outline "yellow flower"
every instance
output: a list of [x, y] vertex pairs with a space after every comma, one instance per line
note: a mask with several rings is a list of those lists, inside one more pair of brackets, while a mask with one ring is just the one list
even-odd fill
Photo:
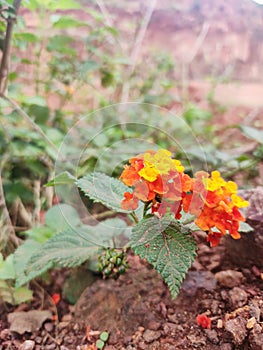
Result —
[[155, 154], [147, 153], [145, 153], [144, 157], [144, 161], [147, 166], [151, 166], [155, 168], [159, 173], [160, 174], [168, 174], [170, 170], [175, 170], [176, 168], [174, 162], [171, 158], [171, 152], [168, 151], [163, 149], [159, 149]]
[[231, 196], [232, 204], [238, 208], [242, 208], [245, 207], [249, 205], [249, 202], [245, 200], [241, 197], [235, 194], [234, 194]]
[[150, 166], [145, 166], [147, 167], [142, 168], [138, 173], [141, 177], [150, 182], [154, 182], [159, 174], [159, 173], [155, 168]]
[[238, 187], [236, 183], [232, 181], [227, 181], [229, 182], [226, 182], [224, 187], [226, 192], [229, 195], [238, 193], [237, 192]]
[[174, 159], [173, 161], [175, 166], [176, 170], [181, 173], [184, 172], [184, 168], [179, 160]]
[[226, 183], [220, 175], [220, 172], [218, 171], [213, 171], [211, 175], [211, 178], [203, 178], [203, 184], [204, 184], [206, 189], [213, 192], [221, 189]]

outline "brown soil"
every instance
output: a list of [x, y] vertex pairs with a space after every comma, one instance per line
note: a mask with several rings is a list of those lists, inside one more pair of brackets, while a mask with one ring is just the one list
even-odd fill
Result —
[[[122, 349], [131, 350], [157, 349], [161, 350], [178, 349], [243, 349], [262, 350], [263, 331], [262, 327], [263, 315], [262, 269], [263, 265], [239, 267], [231, 262], [223, 244], [213, 249], [207, 246], [204, 234], [197, 232], [196, 237], [198, 241], [198, 256], [187, 276], [182, 286], [180, 294], [175, 300], [171, 300], [170, 293], [158, 274], [145, 262], [130, 254], [129, 259], [130, 270], [116, 281], [112, 280], [98, 280], [90, 287], [85, 290], [75, 307], [69, 306], [65, 300], [61, 300], [57, 307], [58, 321], [44, 320], [43, 325], [39, 331], [25, 332], [20, 335], [10, 330], [7, 320], [8, 311], [27, 311], [31, 309], [40, 309], [39, 289], [32, 285], [35, 290], [35, 302], [30, 305], [21, 305], [15, 310], [7, 310], [2, 315], [0, 338], [1, 349], [42, 349], [81, 350], [96, 349], [93, 345], [101, 332], [106, 331], [111, 334], [104, 350]], [[204, 313], [213, 320], [211, 329], [202, 329], [196, 322], [197, 315]], [[61, 292], [62, 273], [58, 271], [50, 293]], [[54, 306], [45, 292], [44, 310], [51, 310], [50, 318], [55, 311]]]

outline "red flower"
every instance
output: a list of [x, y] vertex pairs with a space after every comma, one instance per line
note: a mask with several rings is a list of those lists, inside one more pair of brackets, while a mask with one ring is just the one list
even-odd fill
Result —
[[211, 320], [204, 312], [203, 314], [199, 314], [196, 318], [196, 320], [197, 324], [201, 326], [202, 328], [209, 329], [211, 328]]
[[60, 299], [60, 294], [56, 293], [52, 295], [52, 299], [55, 305], [57, 305], [59, 303]]

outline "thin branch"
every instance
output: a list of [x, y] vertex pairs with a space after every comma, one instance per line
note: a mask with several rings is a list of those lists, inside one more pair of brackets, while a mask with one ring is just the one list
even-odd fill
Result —
[[156, 5], [156, 0], [151, 0], [151, 2], [145, 14], [141, 24], [140, 28], [136, 37], [133, 49], [130, 56], [131, 58], [132, 63], [129, 70], [128, 71], [127, 77], [124, 82], [122, 90], [120, 114], [120, 118], [123, 130], [125, 131], [126, 118], [125, 115], [124, 111], [125, 105], [128, 101], [129, 99], [130, 87], [130, 79], [135, 69], [144, 38], [149, 24]]
[[192, 62], [196, 56], [202, 45], [208, 33], [210, 27], [209, 23], [205, 22], [204, 23], [198, 36], [196, 40], [192, 51], [185, 61], [182, 65], [182, 91], [183, 99], [186, 95], [186, 89], [188, 85], [189, 75], [189, 67]]
[[2, 161], [0, 163], [0, 209], [2, 209], [2, 213], [4, 222], [4, 224], [6, 224], [8, 228], [8, 233], [9, 237], [6, 237], [6, 242], [8, 242], [16, 248], [19, 244], [19, 240], [14, 229], [12, 221], [10, 217], [5, 198], [3, 186], [2, 177], [2, 170], [7, 159], [3, 158], [2, 157]]
[[[100, 9], [100, 10], [104, 17], [106, 22], [106, 25], [110, 27], [114, 27], [114, 25], [108, 12], [103, 0], [96, 0], [97, 4]], [[123, 47], [121, 42], [120, 42], [119, 38], [115, 38], [115, 39], [120, 47], [120, 48], [123, 53]]]
[[26, 121], [27, 123], [31, 125], [32, 129], [36, 131], [47, 143], [49, 145], [50, 145], [55, 152], [58, 153], [58, 150], [55, 144], [47, 137], [43, 131], [30, 117], [24, 110], [22, 110], [20, 106], [13, 100], [4, 94], [1, 94], [0, 92], [0, 97], [1, 97], [7, 101]]
[[0, 67], [0, 93], [3, 94], [5, 93], [7, 86], [9, 70], [10, 61], [11, 47], [11, 41], [14, 24], [16, 20], [16, 16], [21, 3], [21, 0], [14, 0], [13, 9], [14, 7], [14, 15], [10, 16], [10, 14], [7, 19], [7, 25], [5, 39], [4, 43], [3, 54]]

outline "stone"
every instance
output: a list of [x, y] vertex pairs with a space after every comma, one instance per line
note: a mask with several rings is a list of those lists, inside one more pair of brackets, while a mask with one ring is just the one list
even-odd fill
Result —
[[155, 331], [147, 329], [144, 333], [143, 336], [144, 340], [148, 343], [150, 343], [154, 341], [155, 340], [159, 339], [161, 336], [161, 331]]
[[8, 321], [11, 325], [10, 326], [10, 331], [18, 333], [22, 335], [23, 334], [27, 332], [31, 333], [40, 329], [45, 321], [49, 319], [52, 319], [52, 314], [50, 311], [46, 310], [31, 310], [33, 311], [23, 312], [17, 312], [9, 313], [8, 316]]
[[246, 322], [246, 321], [243, 317], [239, 316], [237, 318], [231, 319], [227, 321], [226, 320], [225, 327], [226, 331], [227, 331], [231, 334], [233, 341], [236, 345], [241, 345], [244, 341], [247, 335]]
[[247, 293], [242, 289], [238, 287], [234, 287], [233, 289], [229, 291], [229, 295], [231, 304], [233, 307], [233, 308], [237, 309], [237, 308], [241, 307], [247, 303], [248, 297]]
[[250, 332], [249, 337], [249, 344], [251, 349], [256, 350], [262, 350], [263, 348], [263, 329], [261, 325], [257, 324], [255, 324], [253, 328]]
[[205, 329], [204, 331], [206, 335], [210, 342], [214, 344], [218, 344], [219, 342], [219, 340], [217, 332], [214, 330], [209, 329]]
[[35, 346], [35, 342], [32, 340], [27, 340], [23, 342], [19, 348], [19, 350], [33, 350]]
[[252, 329], [257, 322], [255, 317], [250, 318], [247, 322], [246, 327], [248, 329]]
[[215, 273], [215, 277], [216, 279], [220, 285], [226, 287], [231, 288], [235, 287], [240, 286], [245, 279], [244, 275], [241, 272], [233, 270], [226, 270]]

